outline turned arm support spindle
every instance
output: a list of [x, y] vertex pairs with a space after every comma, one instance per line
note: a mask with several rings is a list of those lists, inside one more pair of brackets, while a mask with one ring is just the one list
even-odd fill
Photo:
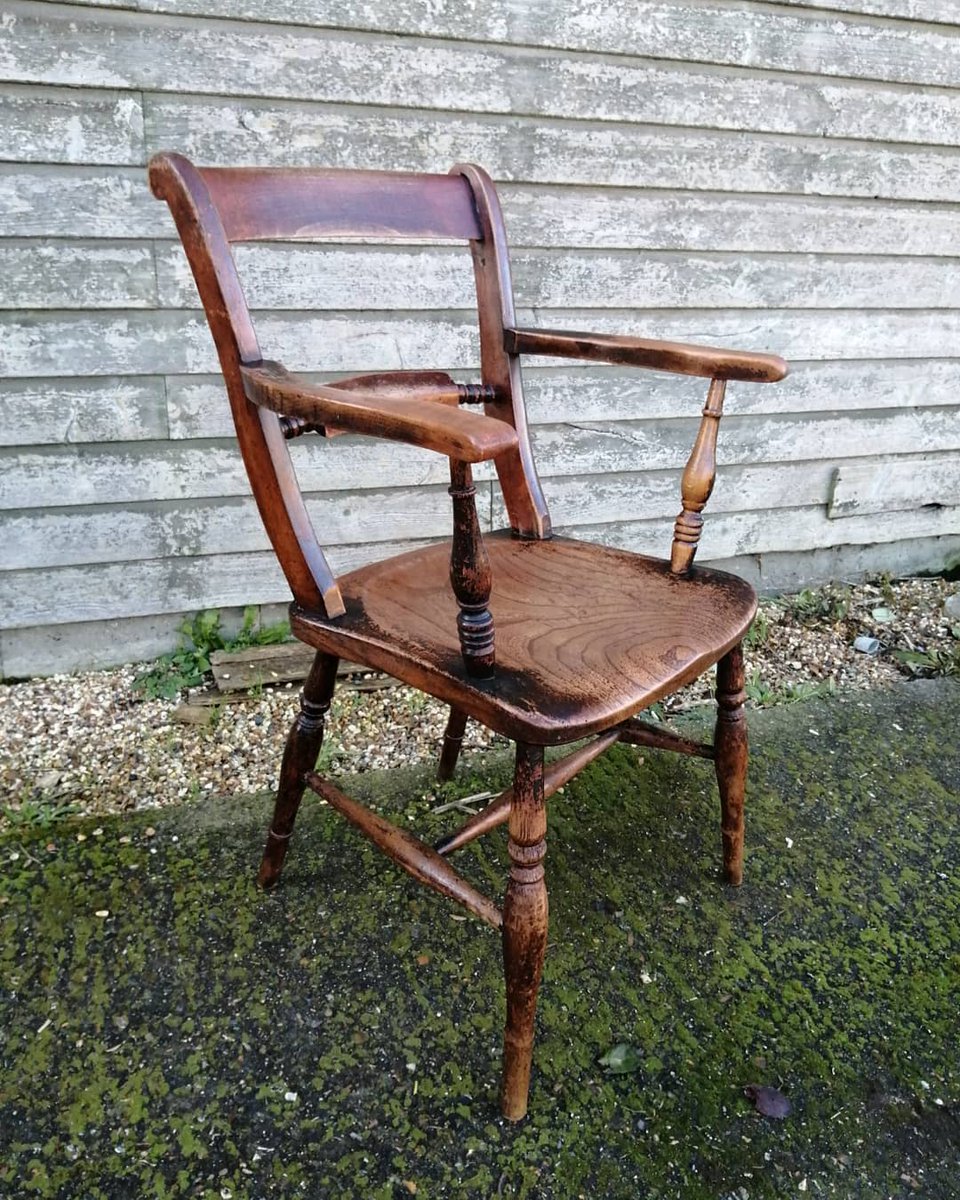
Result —
[[459, 606], [457, 621], [461, 649], [467, 674], [478, 679], [493, 678], [495, 660], [493, 619], [488, 607], [492, 583], [490, 563], [483, 542], [475, 505], [475, 491], [470, 464], [450, 458], [451, 484], [449, 490], [453, 504], [453, 535], [450, 570], [451, 584]]
[[698, 433], [692, 452], [684, 470], [681, 487], [682, 509], [676, 520], [671, 553], [671, 571], [675, 574], [684, 574], [689, 571], [695, 555], [703, 526], [702, 512], [713, 489], [716, 471], [716, 444], [725, 391], [725, 380], [715, 378], [711, 382]]

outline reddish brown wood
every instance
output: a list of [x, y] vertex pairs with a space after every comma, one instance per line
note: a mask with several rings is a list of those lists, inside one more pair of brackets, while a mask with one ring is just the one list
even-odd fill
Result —
[[329, 782], [314, 772], [308, 770], [306, 778], [307, 785], [356, 827], [383, 852], [416, 880], [435, 891], [456, 901], [495, 929], [501, 929], [503, 918], [497, 906], [465, 880], [430, 846], [351, 799]]
[[280, 876], [298, 810], [304, 793], [306, 772], [314, 767], [323, 742], [325, 717], [330, 705], [336, 683], [338, 658], [318, 652], [301, 693], [300, 711], [289, 733], [283, 758], [273, 820], [267, 839], [257, 881], [265, 888], [273, 887]]
[[756, 610], [756, 595], [748, 583], [728, 574], [702, 568], [687, 577], [674, 576], [663, 560], [563, 538], [525, 542], [503, 531], [483, 537], [494, 581], [489, 605], [497, 628], [495, 684], [471, 679], [463, 668], [456, 623], [458, 607], [448, 580], [448, 546], [431, 546], [361, 568], [339, 579], [348, 613], [334, 622], [294, 607], [290, 625], [298, 638], [348, 660], [363, 662], [433, 694], [510, 739], [558, 746], [610, 728], [700, 675], [743, 636]]
[[[274, 821], [259, 876], [267, 887], [277, 880], [305, 784], [311, 786], [414, 878], [456, 900], [502, 931], [507, 1003], [502, 1103], [505, 1116], [518, 1120], [526, 1110], [536, 1000], [546, 942], [545, 797], [616, 740], [714, 758], [721, 799], [725, 872], [733, 884], [742, 877], [743, 805], [747, 750], [741, 641], [756, 609], [756, 597], [747, 583], [728, 574], [690, 567], [715, 470], [716, 431], [725, 379], [773, 382], [787, 372], [781, 358], [627, 337], [516, 328], [505, 230], [493, 183], [480, 168], [463, 164], [444, 176], [318, 170], [198, 169], [179, 155], [161, 154], [150, 165], [151, 186], [173, 211], [216, 345], [253, 494], [295, 599], [290, 618], [295, 635], [318, 651], [284, 755]], [[263, 359], [229, 246], [232, 240], [319, 237], [450, 238], [470, 243], [477, 291], [482, 383], [457, 384], [444, 371], [384, 372], [316, 386]], [[711, 377], [713, 381], [694, 450], [684, 476], [672, 563], [550, 535], [550, 522], [534, 463], [525, 415], [519, 354], [525, 353], [579, 358]], [[503, 916], [424, 843], [357, 804], [314, 772], [339, 657], [388, 673], [452, 705], [439, 772], [451, 774], [469, 716], [518, 743], [514, 786], [442, 845], [447, 853], [508, 817], [510, 872]], [[307, 432], [370, 434], [426, 447], [450, 457], [455, 531], [451, 541], [375, 563], [335, 580], [317, 544], [294, 473], [285, 437]], [[713, 750], [638, 719], [639, 712], [691, 680], [718, 663], [716, 740]], [[496, 464], [512, 529], [482, 538], [468, 463], [492, 459]], [[591, 734], [599, 738], [543, 771], [543, 746], [567, 744]], [[484, 416], [459, 408], [483, 401]]]
[[[622, 731], [618, 729], [600, 735], [563, 758], [550, 762], [544, 769], [543, 789], [544, 799], [548, 799], [573, 778], [586, 766], [620, 739]], [[455, 833], [440, 841], [436, 847], [437, 852], [446, 856], [460, 849], [508, 820], [513, 800], [514, 791], [512, 785], [482, 810], [473, 816]]]
[[543, 748], [518, 742], [512, 804], [510, 809], [508, 852], [511, 864], [503, 912], [503, 954], [506, 985], [506, 1015], [501, 1106], [505, 1117], [516, 1122], [526, 1115], [532, 1055], [536, 1004], [545, 954], [548, 924], [548, 902], [543, 863], [546, 851], [546, 811], [543, 792]]
[[[447, 373], [431, 371], [397, 371], [370, 374], [338, 380], [333, 384], [325, 385], [338, 391], [359, 392], [384, 398], [433, 400], [442, 403], [453, 403], [452, 393], [456, 392], [462, 404], [464, 385], [456, 384]], [[328, 439], [350, 431], [330, 424], [316, 424], [299, 417], [281, 417], [280, 422], [287, 438], [313, 432]]]
[[445, 782], [452, 777], [462, 748], [462, 744], [468, 717], [465, 712], [453, 706], [450, 710], [448, 721], [444, 735], [443, 744], [437, 772], [438, 781]]
[[482, 236], [469, 187], [458, 176], [410, 174], [329, 169], [290, 169], [204, 168], [202, 174], [230, 241], [359, 237], [383, 239], [437, 238], [467, 241]]
[[168, 203], [184, 246], [215, 343], [237, 432], [240, 449], [260, 515], [294, 596], [300, 604], [333, 618], [343, 612], [343, 604], [334, 577], [316, 539], [297, 481], [277, 415], [258, 408], [246, 399], [240, 374], [240, 363], [260, 360], [260, 350], [221, 219], [200, 172], [183, 155], [159, 154], [150, 161], [149, 176], [153, 193]]
[[557, 357], [568, 357], [719, 379], [758, 382], [773, 382], [783, 379], [787, 373], [787, 364], [779, 356], [630, 337], [556, 330], [542, 330], [513, 327], [504, 330], [505, 347], [512, 353], [528, 353]]
[[496, 468], [512, 528], [523, 538], [548, 538], [551, 528], [549, 514], [535, 467], [524, 405], [520, 363], [516, 354], [508, 351], [504, 341], [504, 327], [516, 324], [507, 240], [501, 210], [494, 185], [485, 171], [472, 164], [459, 164], [451, 170], [465, 178], [472, 190], [482, 234], [471, 241], [477, 295], [483, 381], [494, 388], [495, 401], [485, 406], [488, 414], [510, 422], [517, 431], [518, 446], [496, 459]]
[[495, 642], [494, 621], [488, 607], [492, 582], [489, 558], [484, 546], [475, 507], [475, 490], [469, 464], [450, 459], [451, 484], [449, 490], [453, 502], [454, 515], [450, 565], [450, 582], [459, 607], [457, 622], [461, 653], [467, 674], [478, 681], [493, 678], [495, 668]]
[[676, 520], [671, 555], [671, 570], [677, 574], [685, 574], [692, 565], [703, 526], [702, 511], [712, 492], [716, 474], [716, 446], [720, 420], [722, 415], [725, 387], [725, 380], [713, 379], [711, 383], [694, 447], [683, 474], [681, 487], [682, 509]]
[[729, 883], [737, 887], [742, 883], [743, 866], [745, 785], [748, 760], [748, 741], [745, 708], [745, 683], [742, 645], [738, 644], [719, 660], [717, 667], [717, 685], [716, 696], [718, 708], [715, 735], [715, 765], [721, 801], [721, 824], [724, 872]]
[[348, 390], [332, 385], [313, 385], [274, 362], [265, 361], [239, 367], [245, 393], [250, 402], [287, 417], [297, 417], [314, 427], [331, 427], [341, 432], [360, 433], [419, 446], [470, 462], [490, 460], [516, 444], [516, 433], [508, 423], [477, 413], [460, 410], [458, 388], [412, 387], [408, 393]]
[[691, 740], [664, 726], [632, 718], [619, 727], [619, 738], [625, 743], [672, 751], [683, 754], [706, 758], [714, 758], [714, 747]]

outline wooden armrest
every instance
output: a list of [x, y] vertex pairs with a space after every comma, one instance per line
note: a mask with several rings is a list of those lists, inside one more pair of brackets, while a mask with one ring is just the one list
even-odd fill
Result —
[[784, 378], [788, 369], [786, 362], [778, 356], [621, 336], [565, 331], [505, 328], [503, 345], [509, 354], [531, 353], [633, 366], [716, 379], [761, 382], [775, 382]]
[[[337, 431], [365, 434], [431, 449], [465, 463], [489, 460], [517, 446], [517, 434], [510, 424], [485, 415], [459, 410], [457, 385], [431, 382], [440, 375], [413, 375], [408, 386], [396, 382], [398, 376], [370, 376], [371, 390], [362, 390], [363, 379], [347, 381], [347, 386], [315, 385], [287, 371], [280, 363], [265, 361], [240, 367], [245, 394], [252, 403], [288, 417], [296, 417], [312, 425], [335, 427]], [[378, 382], [390, 378], [390, 386], [376, 387]]]

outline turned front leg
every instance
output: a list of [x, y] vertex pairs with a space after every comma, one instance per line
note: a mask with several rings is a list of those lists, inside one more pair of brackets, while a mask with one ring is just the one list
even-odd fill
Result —
[[744, 803], [748, 753], [747, 723], [745, 709], [745, 683], [742, 645], [738, 644], [718, 661], [716, 698], [718, 707], [715, 734], [715, 766], [721, 802], [721, 825], [724, 870], [727, 881], [736, 887], [743, 881]]
[[501, 1104], [504, 1117], [517, 1122], [526, 1115], [534, 1035], [535, 1012], [547, 941], [548, 903], [543, 862], [546, 850], [546, 814], [543, 783], [543, 747], [518, 743], [509, 828], [508, 851], [511, 865], [503, 912], [503, 952], [506, 989], [506, 1019]]
[[325, 716], [329, 708], [336, 682], [338, 658], [318, 652], [302, 691], [300, 699], [300, 711], [289, 733], [283, 757], [274, 814], [258, 875], [258, 881], [265, 889], [273, 886], [279, 877], [287, 851], [296, 816], [305, 788], [304, 774], [315, 767], [324, 736]]

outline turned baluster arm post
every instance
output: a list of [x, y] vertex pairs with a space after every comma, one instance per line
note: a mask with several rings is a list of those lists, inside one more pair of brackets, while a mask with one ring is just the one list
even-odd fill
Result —
[[682, 509], [676, 520], [671, 553], [671, 571], [676, 574], [686, 574], [692, 565], [702, 531], [703, 519], [701, 514], [712, 492], [716, 473], [716, 445], [725, 392], [725, 380], [715, 378], [711, 381], [696, 440], [683, 474], [681, 487]]
[[461, 650], [467, 674], [476, 679], [493, 678], [495, 666], [494, 624], [488, 607], [492, 584], [492, 575], [489, 559], [483, 543], [475, 502], [475, 489], [470, 464], [450, 458], [451, 485], [449, 489], [453, 506], [453, 534], [450, 569], [450, 580], [459, 608], [457, 623]]

